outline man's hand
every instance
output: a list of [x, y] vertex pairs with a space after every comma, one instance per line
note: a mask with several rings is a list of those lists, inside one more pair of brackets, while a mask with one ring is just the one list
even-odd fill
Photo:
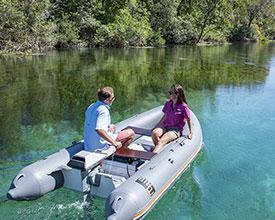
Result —
[[99, 134], [100, 138], [101, 137], [105, 140], [109, 142], [111, 144], [117, 148], [118, 148], [122, 147], [122, 143], [120, 142], [118, 142], [112, 139], [105, 130], [101, 129], [99, 129], [95, 131]]
[[118, 149], [122, 147], [122, 143], [120, 142], [115, 141], [111, 144], [117, 148], [115, 149]]

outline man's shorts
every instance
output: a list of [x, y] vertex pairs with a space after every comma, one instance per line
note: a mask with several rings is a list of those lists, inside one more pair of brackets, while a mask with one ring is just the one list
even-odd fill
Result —
[[129, 140], [130, 140], [131, 135], [128, 131], [127, 129], [122, 131], [121, 131], [117, 133], [117, 136], [116, 141], [121, 142], [123, 144]]

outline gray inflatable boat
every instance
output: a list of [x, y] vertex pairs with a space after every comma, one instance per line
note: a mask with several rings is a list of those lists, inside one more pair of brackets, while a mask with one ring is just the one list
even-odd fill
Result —
[[107, 220], [116, 220], [143, 219], [147, 214], [189, 165], [198, 153], [202, 145], [202, 131], [198, 120], [192, 111], [190, 111], [193, 125], [193, 136], [192, 140], [187, 139], [185, 135], [189, 132], [188, 125], [184, 127], [183, 136], [167, 144], [157, 155], [152, 152], [154, 146], [150, 134], [150, 130], [157, 124], [162, 116], [162, 106], [156, 108], [135, 116], [134, 116], [115, 125], [118, 131], [128, 127], [134, 129], [136, 133], [135, 139], [128, 149], [121, 149], [115, 150], [114, 146], [106, 150], [91, 152], [83, 150], [83, 142], [76, 143], [22, 169], [16, 176], [13, 181], [7, 194], [9, 199], [20, 200], [27, 200], [36, 199], [60, 187], [64, 187], [82, 192], [84, 200], [89, 196], [97, 196], [106, 199], [105, 215]]

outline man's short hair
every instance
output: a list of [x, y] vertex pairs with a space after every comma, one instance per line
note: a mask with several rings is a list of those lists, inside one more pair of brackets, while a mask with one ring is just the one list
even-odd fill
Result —
[[111, 87], [102, 87], [104, 88], [99, 88], [98, 91], [98, 99], [101, 101], [103, 101], [111, 96], [112, 93], [113, 95], [113, 88]]

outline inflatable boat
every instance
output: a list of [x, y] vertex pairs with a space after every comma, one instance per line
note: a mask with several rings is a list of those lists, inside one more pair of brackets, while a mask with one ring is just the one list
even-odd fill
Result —
[[36, 199], [62, 186], [71, 189], [79, 191], [83, 194], [83, 199], [85, 200], [90, 196], [97, 196], [106, 199], [105, 215], [107, 220], [116, 220], [143, 219], [159, 200], [194, 159], [200, 150], [202, 145], [202, 131], [198, 120], [192, 111], [190, 111], [193, 125], [193, 137], [191, 140], [186, 137], [189, 131], [188, 125], [186, 124], [183, 131], [183, 136], [169, 143], [162, 148], [158, 154], [152, 153], [154, 146], [151, 136], [151, 130], [159, 121], [162, 116], [162, 106], [161, 106], [132, 117], [116, 124], [117, 132], [126, 128], [132, 128], [136, 134], [134, 140], [127, 150], [122, 148], [116, 150], [113, 146], [105, 150], [91, 152], [83, 150], [84, 146], [83, 142], [73, 143], [70, 147], [63, 149], [24, 168], [16, 175], [6, 196], [10, 199], [19, 200], [27, 200]]

